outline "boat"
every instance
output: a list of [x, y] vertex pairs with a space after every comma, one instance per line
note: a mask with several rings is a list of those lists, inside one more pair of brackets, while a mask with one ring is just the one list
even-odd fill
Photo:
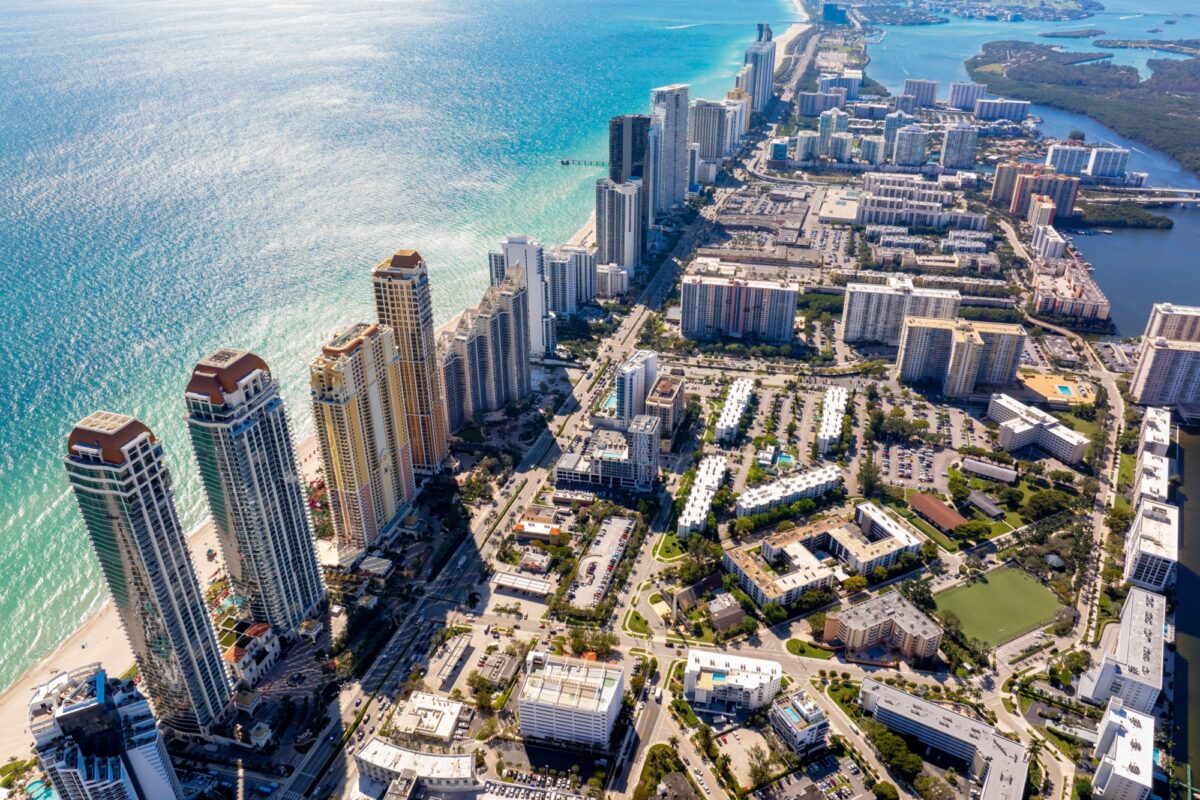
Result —
[[1099, 229], [1099, 232], [1106, 235], [1111, 235], [1115, 232], [1114, 231], [1110, 229]]

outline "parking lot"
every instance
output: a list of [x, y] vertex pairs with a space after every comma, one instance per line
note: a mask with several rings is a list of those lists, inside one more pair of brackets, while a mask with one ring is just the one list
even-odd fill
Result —
[[826, 800], [857, 800], [869, 795], [863, 784], [860, 770], [848, 758], [839, 760], [830, 754], [808, 764], [804, 768], [788, 775], [756, 793], [760, 800], [799, 800], [803, 798], [822, 798]]

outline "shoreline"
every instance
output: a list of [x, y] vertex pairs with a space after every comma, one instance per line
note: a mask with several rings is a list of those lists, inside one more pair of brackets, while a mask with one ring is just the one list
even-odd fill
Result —
[[[27, 705], [29, 697], [37, 686], [60, 672], [97, 661], [110, 673], [120, 675], [133, 666], [134, 657], [110, 598], [80, 623], [69, 636], [44, 657], [25, 671], [0, 693], [0, 719], [21, 720], [20, 726], [9, 726], [0, 736], [0, 760], [6, 761], [13, 757], [26, 759], [32, 748], [32, 740], [27, 728]], [[201, 585], [205, 590], [217, 575], [224, 571], [216, 535], [211, 516], [184, 535]], [[306, 482], [313, 479], [320, 464], [317, 436], [313, 433], [296, 442], [295, 452], [299, 469]], [[777, 39], [776, 69], [785, 58], [788, 44], [811, 27], [811, 22], [793, 22]], [[593, 210], [574, 235], [563, 244], [591, 248], [595, 243], [595, 214]], [[463, 308], [435, 330], [435, 338], [455, 328], [467, 309]], [[794, 0], [793, 5], [801, 19], [809, 19], [802, 0]], [[206, 553], [211, 548], [219, 554], [212, 563], [207, 560]], [[317, 542], [318, 561], [321, 557], [321, 542]], [[204, 568], [213, 565], [214, 571]]]

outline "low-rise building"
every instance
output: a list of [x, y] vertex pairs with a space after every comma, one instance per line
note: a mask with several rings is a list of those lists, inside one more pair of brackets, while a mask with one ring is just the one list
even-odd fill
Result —
[[968, 521], [956, 510], [948, 506], [936, 495], [918, 491], [909, 496], [909, 505], [915, 513], [943, 532], [948, 533]]
[[1145, 800], [1152, 794], [1155, 763], [1155, 717], [1125, 706], [1119, 698], [1112, 698], [1100, 723], [1094, 753], [1099, 762], [1092, 780], [1093, 796], [1107, 800]]
[[397, 746], [373, 735], [354, 756], [359, 772], [370, 780], [387, 786], [405, 774], [427, 790], [448, 792], [469, 791], [479, 786], [475, 770], [475, 756], [471, 754], [440, 754], [418, 751]]
[[1034, 306], [1039, 314], [1083, 320], [1104, 320], [1109, 318], [1112, 304], [1081, 261], [1067, 260], [1061, 273], [1037, 274], [1034, 279]]
[[392, 718], [391, 726], [397, 733], [402, 735], [448, 743], [453, 740], [457, 731], [468, 723], [471, 715], [470, 709], [460, 702], [455, 702], [428, 692], [413, 692], [407, 701]]
[[1001, 465], [974, 458], [965, 458], [962, 462], [962, 468], [963, 472], [994, 481], [1010, 485], [1015, 484], [1018, 478], [1018, 474], [1015, 469]]
[[822, 404], [822, 412], [817, 435], [817, 446], [820, 453], [828, 453], [841, 439], [844, 415], [848, 399], [848, 390], [841, 386], [831, 386], [826, 390]]
[[724, 481], [727, 465], [725, 456], [705, 456], [699, 464], [686, 503], [677, 520], [677, 535], [681, 538], [686, 538], [695, 532], [704, 530], [707, 526], [707, 520], [711, 509], [714, 496]]
[[741, 420], [748, 406], [753, 390], [753, 383], [750, 379], [741, 378], [734, 381], [729, 387], [715, 429], [715, 435], [718, 441], [730, 441], [735, 437], [740, 427]]
[[999, 423], [999, 445], [1006, 451], [1018, 450], [1029, 445], [1036, 445], [1064, 463], [1073, 464], [1080, 462], [1086, 454], [1089, 441], [1085, 435], [1067, 427], [1051, 414], [1024, 404], [1005, 394], [998, 393], [991, 396], [987, 413], [987, 417]]
[[1125, 540], [1125, 564], [1124, 577], [1127, 582], [1153, 592], [1162, 592], [1172, 583], [1176, 564], [1178, 559], [1179, 512], [1175, 506], [1144, 498], [1138, 506], [1135, 517]]
[[740, 625], [747, 615], [735, 597], [728, 592], [722, 590], [715, 593], [708, 603], [709, 614], [714, 628], [718, 631], [723, 633], [733, 629]]
[[878, 568], [888, 568], [897, 563], [905, 553], [917, 554], [925, 538], [922, 534], [886, 509], [872, 502], [856, 505], [854, 520], [829, 529], [826, 535], [812, 541], [810, 547], [826, 549], [844, 563], [849, 570], [862, 575], [869, 574]]
[[608, 745], [624, 697], [625, 677], [623, 670], [606, 664], [533, 651], [526, 658], [526, 676], [518, 697], [518, 711], [522, 736], [528, 739], [550, 740], [603, 749]]
[[826, 745], [826, 740], [829, 730], [829, 723], [825, 712], [802, 689], [778, 697], [772, 704], [768, 714], [772, 727], [786, 745], [796, 754], [805, 755], [822, 750]]
[[689, 650], [684, 675], [685, 696], [695, 705], [724, 711], [757, 709], [771, 702], [780, 689], [782, 678], [782, 666], [776, 661], [743, 657], [721, 652], [693, 649]]
[[893, 649], [906, 658], [929, 659], [934, 657], [940, 645], [943, 630], [898, 592], [890, 592], [869, 599], [856, 605], [827, 613], [824, 634], [824, 640], [841, 642], [849, 651], [864, 651], [879, 647]]
[[834, 466], [827, 466], [805, 472], [789, 475], [772, 482], [749, 489], [739, 496], [737, 502], [737, 517], [743, 517], [763, 513], [780, 506], [788, 505], [800, 499], [818, 497], [835, 489], [842, 484], [843, 478], [841, 470]]
[[245, 621], [238, 621], [231, 637], [229, 630], [223, 628], [218, 631], [222, 644], [229, 642], [224, 654], [225, 660], [235, 677], [249, 687], [255, 687], [276, 662], [280, 654], [280, 643], [271, 626], [263, 622], [252, 623]]
[[1100, 661], [1080, 678], [1079, 696], [1100, 706], [1117, 697], [1127, 708], [1144, 713], [1151, 713], [1161, 692], [1163, 681], [1166, 609], [1166, 600], [1163, 596], [1134, 587], [1129, 591], [1122, 608], [1119, 631], [1115, 640], [1101, 656]]
[[968, 764], [968, 777], [980, 784], [979, 800], [1019, 800], [1023, 797], [1029, 764], [1029, 758], [1025, 745], [1006, 738], [990, 725], [870, 678], [862, 682], [859, 695], [860, 706], [880, 723], [895, 732], [913, 737], [927, 745], [961, 760]]

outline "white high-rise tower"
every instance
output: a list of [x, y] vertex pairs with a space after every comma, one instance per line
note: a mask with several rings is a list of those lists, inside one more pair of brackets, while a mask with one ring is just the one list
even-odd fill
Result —
[[687, 184], [689, 86], [685, 84], [668, 85], [651, 90], [651, 118], [660, 130], [655, 168], [654, 205], [655, 214], [665, 213], [684, 202]]

